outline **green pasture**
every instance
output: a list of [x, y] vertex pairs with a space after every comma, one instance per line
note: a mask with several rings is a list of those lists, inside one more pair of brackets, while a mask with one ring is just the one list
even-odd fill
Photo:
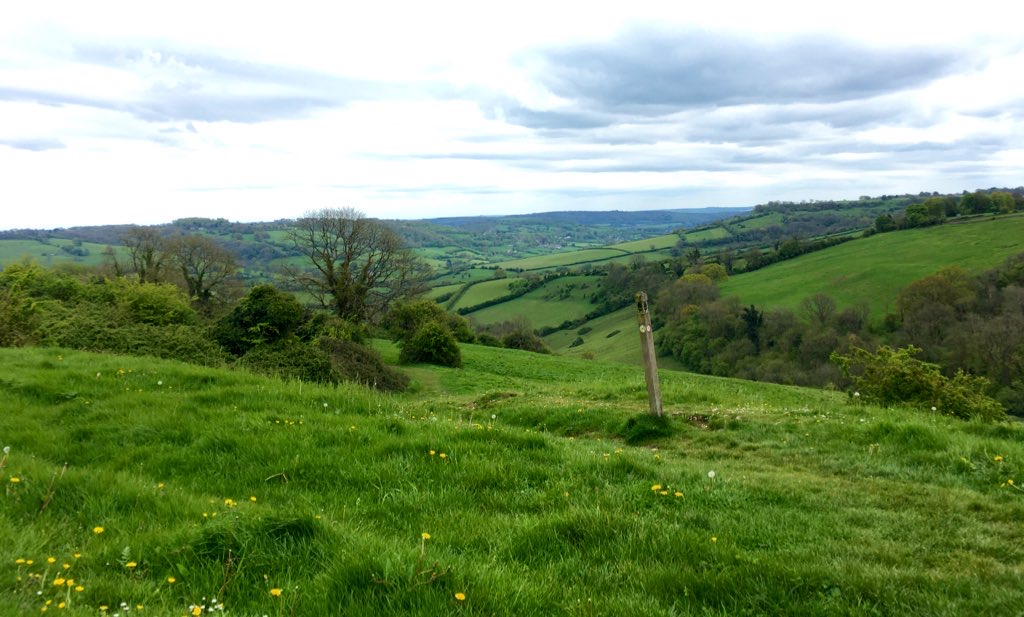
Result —
[[464, 307], [470, 307], [506, 296], [510, 293], [509, 289], [512, 284], [522, 279], [511, 277], [510, 278], [486, 280], [472, 285], [468, 288], [466, 292], [452, 308], [454, 310]]
[[444, 285], [430, 288], [426, 295], [427, 298], [434, 300], [446, 294], [453, 294], [463, 287], [465, 285], [457, 282], [456, 284]]
[[616, 249], [632, 253], [655, 251], [659, 249], [670, 249], [674, 247], [681, 237], [673, 233], [646, 239], [612, 245], [607, 248]]
[[879, 234], [775, 264], [755, 271], [734, 276], [721, 285], [722, 295], [738, 297], [744, 304], [753, 304], [759, 307], [796, 307], [805, 298], [816, 293], [824, 293], [834, 298], [841, 308], [863, 302], [869, 306], [873, 320], [880, 320], [885, 313], [895, 310], [895, 303], [900, 289], [947, 266], [957, 265], [974, 272], [996, 266], [1007, 257], [1024, 251], [1024, 215], [1009, 215], [946, 225]]
[[[409, 367], [416, 388], [406, 395], [381, 395], [356, 386], [325, 387], [150, 359], [44, 349], [0, 349], [0, 446], [0, 614], [320, 616], [324, 615], [1015, 615], [1024, 606], [1022, 521], [1024, 517], [1024, 427], [965, 423], [918, 410], [853, 405], [843, 394], [668, 372], [660, 374], [667, 419], [650, 421], [642, 371], [637, 367], [465, 345], [465, 369]], [[395, 361], [397, 349], [380, 342], [385, 359]]]
[[686, 233], [683, 239], [687, 242], [694, 243], [709, 240], [715, 240], [730, 237], [732, 234], [725, 227], [719, 226], [701, 229]]
[[497, 266], [507, 269], [514, 269], [528, 271], [539, 270], [606, 260], [624, 254], [624, 251], [611, 248], [599, 248], [597, 249], [587, 249], [543, 255], [498, 263]]
[[[9, 264], [28, 259], [45, 266], [51, 266], [63, 263], [72, 263], [87, 266], [95, 266], [105, 263], [106, 259], [103, 254], [108, 245], [85, 242], [76, 247], [72, 240], [58, 239], [50, 239], [46, 244], [32, 240], [0, 240], [0, 268]], [[84, 249], [90, 254], [83, 256], [73, 255], [61, 249], [62, 246]], [[119, 257], [124, 255], [124, 247], [114, 247]]]
[[764, 229], [770, 227], [783, 225], [783, 215], [777, 211], [763, 215], [744, 219], [735, 223], [729, 225], [739, 230], [745, 230]]
[[578, 276], [567, 276], [555, 279], [524, 295], [508, 301], [470, 313], [466, 316], [481, 324], [489, 324], [524, 318], [535, 328], [551, 327], [556, 326], [566, 321], [581, 318], [594, 308], [589, 297], [599, 289], [600, 277]]

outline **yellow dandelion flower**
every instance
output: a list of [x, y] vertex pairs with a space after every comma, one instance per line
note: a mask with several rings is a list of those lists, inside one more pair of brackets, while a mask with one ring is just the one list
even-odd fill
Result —
[[1008, 485], [1013, 486], [1014, 484], [1014, 480], [1012, 479], [1008, 479], [1007, 482]]
[[93, 533], [96, 534], [101, 534], [105, 531], [104, 527], [100, 526], [97, 526], [93, 528]]
[[84, 592], [85, 589], [83, 585], [78, 585], [74, 588], [75, 592], [79, 593]]
[[106, 612], [109, 608], [109, 606], [105, 605], [100, 605], [99, 610], [102, 612]]
[[660, 484], [653, 484], [651, 488], [652, 491], [659, 491], [662, 489], [662, 485]]
[[65, 578], [58, 577], [53, 580], [53, 585], [56, 586], [64, 586], [65, 582]]
[[429, 533], [425, 532], [421, 533], [421, 538], [424, 540], [429, 540], [431, 537]]
[[77, 553], [77, 552], [73, 554], [73, 556], [75, 559], [79, 559], [81, 557], [81, 553]]
[[434, 450], [430, 450], [429, 453], [430, 456], [434, 456], [436, 453], [436, 451]]
[[280, 597], [282, 594], [282, 589], [280, 588], [272, 588], [269, 593], [273, 596], [276, 597]]
[[464, 593], [460, 592], [455, 592], [454, 597], [457, 601], [461, 602], [465, 601], [466, 597]]
[[58, 604], [58, 608], [61, 609], [67, 608], [66, 607], [66, 603], [62, 601]]
[[9, 479], [10, 483], [16, 484], [21, 482], [21, 480], [19, 477], [13, 476]]
[[670, 493], [666, 490], [662, 490], [661, 492], [660, 490], [660, 495], [665, 496], [666, 496]]
[[200, 606], [194, 606], [191, 613], [193, 617], [199, 617], [202, 613], [202, 607]]
[[717, 537], [713, 536], [712, 535], [711, 539], [710, 539], [712, 543], [717, 543]]
[[23, 558], [19, 558], [15, 560], [15, 562], [16, 564], [21, 565], [26, 563], [26, 560]]
[[71, 587], [72, 587], [76, 584], [75, 583], [74, 579], [67, 579], [66, 582], [66, 586]]
[[257, 502], [257, 497], [255, 496], [250, 496], [249, 500], [254, 503]]
[[52, 556], [48, 557], [47, 558], [47, 563], [49, 564], [53, 564], [56, 562], [56, 558]]
[[63, 569], [66, 570], [71, 568], [71, 565], [67, 563], [63, 563], [62, 566]]
[[678, 491], [677, 490], [674, 494], [676, 498], [683, 497], [683, 493]]
[[129, 569], [133, 569], [137, 567], [138, 563], [134, 561], [130, 561], [125, 564], [125, 567]]
[[29, 559], [25, 561], [26, 566], [27, 565], [31, 565], [35, 562], [33, 561], [35, 560]]
[[167, 583], [169, 584], [173, 584], [176, 582], [176, 578], [174, 577], [168, 577], [167, 579]]
[[999, 462], [1003, 461], [1003, 456], [1001, 455], [997, 455], [993, 458], [995, 462]]
[[446, 459], [447, 457], [446, 453], [442, 452], [439, 455], [440, 458], [442, 459]]

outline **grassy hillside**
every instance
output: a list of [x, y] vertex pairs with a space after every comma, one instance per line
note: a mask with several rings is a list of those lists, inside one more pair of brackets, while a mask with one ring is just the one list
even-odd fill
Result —
[[[588, 297], [595, 292], [600, 284], [600, 278], [591, 276], [568, 276], [555, 279], [534, 290], [512, 300], [470, 313], [466, 315], [481, 324], [490, 324], [513, 320], [520, 317], [526, 318], [534, 328], [554, 327], [566, 321], [582, 318], [594, 308]], [[486, 284], [481, 283], [472, 287], [469, 291]], [[460, 302], [460, 305], [471, 306], [472, 303]]]
[[929, 275], [946, 266], [957, 265], [971, 271], [979, 271], [998, 265], [1007, 257], [1024, 251], [1024, 215], [1017, 214], [881, 234], [847, 243], [732, 277], [721, 286], [723, 295], [739, 297], [745, 304], [752, 303], [760, 307], [795, 307], [804, 298], [816, 293], [824, 293], [833, 297], [841, 307], [866, 301], [874, 319], [880, 319], [885, 312], [893, 310], [900, 289], [913, 281]]
[[323, 388], [162, 361], [35, 349], [0, 349], [0, 440], [9, 450], [0, 466], [0, 614], [24, 615], [62, 609], [67, 615], [126, 614], [186, 615], [219, 607], [231, 615], [556, 614], [587, 615], [1013, 615], [1024, 605], [1023, 495], [1016, 482], [1024, 471], [1024, 429], [970, 424], [905, 410], [853, 406], [838, 394], [671, 373], [661, 375], [669, 422], [661, 428], [645, 421], [643, 375], [632, 367], [466, 346], [464, 370], [413, 368], [418, 393], [384, 397], [355, 387]]

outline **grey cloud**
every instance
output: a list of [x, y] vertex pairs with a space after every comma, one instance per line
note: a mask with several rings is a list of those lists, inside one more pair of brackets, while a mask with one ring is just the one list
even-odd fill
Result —
[[555, 93], [568, 98], [596, 102], [598, 106], [623, 109], [672, 108], [706, 105], [733, 105], [753, 102], [778, 103], [837, 101], [867, 97], [921, 85], [963, 66], [962, 57], [950, 49], [878, 50], [844, 41], [810, 36], [778, 42], [758, 44], [745, 38], [699, 32], [635, 31], [609, 43], [550, 50], [543, 59], [547, 69], [542, 78]]
[[22, 139], [0, 139], [0, 145], [4, 145], [16, 149], [35, 151], [41, 151], [66, 148], [65, 144], [57, 139], [43, 138], [24, 138]]
[[398, 94], [407, 89], [401, 85], [346, 78], [304, 69], [252, 63], [206, 54], [135, 48], [122, 48], [100, 45], [82, 45], [75, 48], [75, 58], [82, 62], [134, 72], [147, 71], [156, 81], [138, 101], [124, 101], [104, 98], [101, 94], [84, 95], [74, 92], [65, 92], [0, 89], [0, 100], [26, 100], [45, 105], [79, 105], [125, 112], [147, 121], [230, 121], [246, 123], [301, 116], [315, 109], [342, 106], [355, 100], [384, 98]]

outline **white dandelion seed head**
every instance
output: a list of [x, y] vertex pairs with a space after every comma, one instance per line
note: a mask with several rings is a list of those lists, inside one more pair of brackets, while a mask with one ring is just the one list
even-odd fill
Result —
[[707, 475], [710, 479], [714, 479], [716, 477], [716, 473], [714, 470], [710, 470]]
[[5, 446], [3, 449], [3, 454], [7, 455], [10, 451], [10, 446]]
[[856, 390], [853, 394], [854, 397], [860, 397], [860, 393], [857, 391]]
[[328, 407], [328, 403], [326, 402], [325, 403], [324, 401], [323, 406], [325, 409]]

